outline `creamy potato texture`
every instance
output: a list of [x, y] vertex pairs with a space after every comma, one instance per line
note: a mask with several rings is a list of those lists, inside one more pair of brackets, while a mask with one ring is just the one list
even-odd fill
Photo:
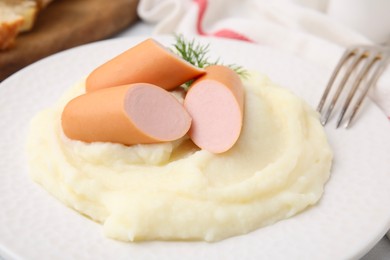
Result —
[[27, 146], [31, 171], [31, 178], [67, 205], [103, 224], [105, 234], [109, 237], [126, 241], [149, 240], [196, 240], [217, 241], [228, 237], [246, 233], [298, 213], [319, 200], [330, 172], [332, 156], [323, 128], [319, 122], [317, 113], [301, 100], [286, 90], [275, 85], [263, 76], [258, 75], [245, 82], [246, 92], [244, 124], [240, 138], [232, 149], [222, 154], [215, 154], [199, 149], [186, 137], [174, 142], [160, 144], [127, 146], [110, 143], [85, 143], [67, 139], [61, 129], [61, 112], [67, 101], [84, 92], [84, 83], [79, 84], [70, 89], [55, 106], [40, 112], [32, 121]]

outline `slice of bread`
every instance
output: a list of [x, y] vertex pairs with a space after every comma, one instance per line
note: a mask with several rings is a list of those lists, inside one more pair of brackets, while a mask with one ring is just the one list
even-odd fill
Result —
[[23, 24], [23, 18], [20, 16], [14, 13], [0, 7], [0, 15], [1, 19], [0, 24], [0, 50], [2, 50], [6, 49], [10, 47], [14, 44], [15, 38]]
[[27, 31], [31, 30], [33, 26], [37, 16], [38, 12], [53, 0], [0, 0], [0, 50], [4, 50], [10, 48], [14, 43], [16, 37], [18, 33]]

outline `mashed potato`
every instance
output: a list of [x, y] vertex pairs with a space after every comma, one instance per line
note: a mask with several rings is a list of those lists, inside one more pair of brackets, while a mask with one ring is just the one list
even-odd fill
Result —
[[125, 146], [111, 143], [85, 143], [67, 139], [61, 131], [61, 112], [67, 101], [84, 92], [84, 83], [77, 85], [68, 91], [55, 106], [36, 115], [32, 122], [27, 145], [32, 178], [64, 203], [78, 211], [103, 224], [105, 233], [109, 237], [126, 241], [149, 240], [195, 240], [216, 241], [232, 236], [246, 233], [296, 214], [319, 200], [323, 192], [323, 187], [329, 176], [332, 156], [323, 128], [319, 122], [317, 113], [301, 100], [286, 90], [275, 85], [263, 76], [252, 77], [245, 83], [246, 89], [245, 115], [242, 133], [238, 141], [232, 149], [222, 154], [215, 154], [199, 149], [186, 137], [174, 142], [161, 144]]

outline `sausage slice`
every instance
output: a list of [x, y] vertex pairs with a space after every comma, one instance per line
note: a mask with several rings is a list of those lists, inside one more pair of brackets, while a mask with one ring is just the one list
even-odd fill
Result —
[[195, 81], [191, 86], [185, 98], [184, 105], [192, 118], [192, 123], [189, 134], [193, 142], [201, 148], [214, 153], [221, 153], [230, 149], [236, 142], [239, 137], [242, 127], [244, 108], [244, 89], [241, 81], [239, 77], [234, 71], [227, 67], [218, 65], [206, 67], [206, 74]]
[[168, 92], [160, 87], [151, 84], [143, 83], [138, 83], [99, 90], [76, 97], [67, 104], [62, 113], [62, 127], [65, 135], [71, 139], [87, 142], [111, 142], [125, 144], [125, 145], [155, 143], [175, 140], [185, 135], [189, 130], [191, 123], [191, 118], [179, 101]]
[[97, 68], [88, 76], [86, 83], [86, 92], [94, 91], [99, 89], [129, 84], [142, 82], [154, 84], [168, 90], [175, 88], [186, 82], [199, 76], [205, 73], [205, 71], [189, 63], [173, 53], [153, 39], [148, 39], [142, 42], [110, 60]]

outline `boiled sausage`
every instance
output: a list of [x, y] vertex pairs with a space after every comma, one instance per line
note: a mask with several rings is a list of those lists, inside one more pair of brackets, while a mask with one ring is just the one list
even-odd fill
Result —
[[99, 90], [76, 97], [67, 104], [62, 113], [62, 125], [65, 135], [71, 139], [87, 142], [111, 142], [125, 144], [125, 145], [155, 143], [170, 141], [178, 139], [186, 134], [190, 127], [191, 123], [191, 119], [181, 103], [167, 91], [155, 85], [144, 83], [138, 83]]
[[168, 90], [175, 88], [186, 82], [199, 76], [205, 73], [204, 70], [192, 65], [171, 52], [153, 39], [148, 39], [142, 42], [110, 60], [94, 70], [88, 77], [86, 83], [86, 92], [94, 91], [99, 89], [129, 84], [142, 82], [154, 84]]
[[193, 142], [201, 148], [214, 153], [221, 153], [230, 149], [236, 142], [239, 137], [242, 127], [244, 108], [244, 91], [242, 82], [238, 75], [231, 69], [225, 66], [215, 65], [206, 68], [206, 74], [195, 81], [191, 86], [185, 98], [184, 105], [192, 118], [192, 125], [190, 129], [189, 134]]

